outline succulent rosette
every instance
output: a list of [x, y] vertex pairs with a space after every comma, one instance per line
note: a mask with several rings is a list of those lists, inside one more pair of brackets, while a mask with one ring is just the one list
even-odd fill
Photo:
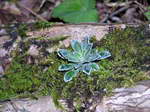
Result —
[[65, 64], [63, 64], [59, 66], [58, 70], [61, 71], [67, 71], [64, 76], [64, 81], [67, 82], [72, 80], [78, 73], [78, 72], [82, 72], [88, 75], [90, 75], [92, 71], [96, 71], [100, 69], [99, 65], [94, 62], [96, 61], [110, 57], [111, 55], [109, 51], [102, 51], [100, 52], [96, 49], [92, 49], [93, 45], [94, 44], [89, 42], [90, 38], [85, 38], [84, 40], [80, 42], [76, 40], [71, 41], [71, 46], [73, 50], [74, 51], [70, 51], [66, 49], [61, 49], [58, 51], [58, 55], [62, 58], [67, 60], [71, 63]]

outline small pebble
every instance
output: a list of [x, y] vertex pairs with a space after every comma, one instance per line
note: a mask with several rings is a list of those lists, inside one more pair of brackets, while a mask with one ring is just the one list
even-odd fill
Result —
[[28, 54], [32, 56], [38, 56], [39, 55], [39, 51], [37, 47], [39, 47], [35, 45], [31, 45], [28, 51]]
[[1, 29], [0, 31], [0, 35], [6, 35], [7, 33], [5, 29]]
[[3, 74], [4, 76], [4, 70], [2, 66], [0, 66], [0, 78]]
[[5, 49], [1, 49], [0, 47], [0, 57], [3, 57], [7, 55], [8, 53]]

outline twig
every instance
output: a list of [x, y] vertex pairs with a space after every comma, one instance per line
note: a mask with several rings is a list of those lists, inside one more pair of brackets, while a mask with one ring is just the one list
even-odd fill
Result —
[[107, 15], [99, 22], [101, 23], [105, 23], [105, 21], [107, 21], [109, 17], [109, 14], [105, 14]]
[[141, 11], [144, 12], [147, 10], [142, 4], [137, 1], [134, 1], [134, 3], [138, 5]]
[[129, 7], [129, 5], [128, 5], [124, 7], [123, 7], [118, 10], [114, 12], [110, 15], [108, 15], [100, 22], [103, 23], [107, 21], [107, 20], [112, 18], [114, 16], [128, 9]]
[[14, 101], [9, 100], [11, 101], [9, 101], [15, 112], [18, 112], [17, 106], [12, 102]]
[[109, 17], [110, 18], [111, 18], [116, 15], [126, 10], [131, 6], [128, 5], [124, 7], [123, 7], [116, 11], [112, 13]]
[[115, 16], [111, 18], [112, 20], [116, 22], [120, 23], [124, 22], [118, 17]]
[[[109, 19], [110, 19], [114, 16], [126, 10], [131, 6], [129, 5], [133, 3], [133, 1], [129, 2], [122, 4], [125, 5], [125, 6], [116, 11], [109, 15], [105, 15], [107, 16], [102, 20], [101, 21], [100, 23], [104, 23]], [[116, 4], [115, 4], [116, 6], [118, 5]], [[107, 3], [107, 5], [108, 5], [108, 4]]]
[[29, 8], [24, 6], [21, 4], [18, 3], [16, 4], [25, 9], [34, 15], [39, 19], [42, 21], [48, 22], [48, 21], [39, 15]]
[[123, 7], [132, 3], [134, 2], [130, 1], [129, 2], [117, 3], [106, 3], [106, 6], [111, 7]]

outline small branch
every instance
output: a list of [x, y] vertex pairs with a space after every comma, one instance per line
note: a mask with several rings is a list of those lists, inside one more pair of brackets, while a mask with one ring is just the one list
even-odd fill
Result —
[[11, 101], [9, 101], [15, 112], [18, 112], [17, 106], [12, 102], [14, 101], [9, 100]]
[[29, 8], [22, 5], [18, 3], [16, 4], [30, 12], [31, 13], [35, 16], [42, 21], [48, 22], [48, 21], [39, 15]]
[[126, 10], [131, 6], [128, 5], [124, 7], [123, 7], [116, 11], [112, 13], [109, 17], [110, 18], [111, 18], [116, 15]]
[[118, 3], [106, 3], [106, 6], [111, 7], [123, 7], [132, 3], [132, 1], [128, 2]]
[[118, 10], [114, 12], [110, 15], [106, 15], [106, 16], [103, 20], [102, 19], [100, 23], [104, 23], [109, 19], [110, 19], [116, 15], [128, 9], [129, 7], [129, 5], [126, 5], [128, 6], [123, 7]]
[[134, 1], [134, 3], [138, 5], [140, 9], [143, 13], [148, 9], [144, 8], [146, 7], [144, 6], [140, 3], [138, 1]]

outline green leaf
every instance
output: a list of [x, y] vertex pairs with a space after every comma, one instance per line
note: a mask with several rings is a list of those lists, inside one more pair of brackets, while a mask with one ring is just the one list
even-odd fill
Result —
[[87, 64], [84, 64], [83, 68], [82, 69], [82, 70], [85, 74], [90, 75], [92, 71], [95, 71], [99, 69], [99, 65], [95, 63], [91, 63]]
[[64, 77], [64, 81], [67, 82], [71, 81], [74, 76], [75, 78], [76, 74], [77, 76], [78, 70], [71, 70], [73, 71], [69, 71], [65, 73]]
[[74, 68], [74, 64], [63, 64], [59, 66], [58, 70], [61, 71], [66, 71]]
[[91, 66], [93, 71], [95, 71], [99, 69], [100, 69], [99, 65], [95, 63], [90, 63], [89, 65]]
[[150, 7], [146, 8], [149, 10], [143, 14], [148, 18], [149, 21], [150, 19]]
[[149, 21], [150, 19], [150, 12], [145, 12], [144, 14], [148, 19]]
[[93, 44], [89, 42], [89, 38], [87, 37], [86, 39], [85, 37], [81, 44], [81, 48], [84, 55], [85, 56], [89, 54], [90, 53], [93, 46]]
[[59, 18], [65, 21], [65, 22], [74, 23], [92, 22], [98, 22], [98, 12], [96, 11], [95, 4], [95, 0], [64, 0], [64, 2], [59, 5], [55, 8], [54, 9], [52, 13], [52, 16], [56, 18]]
[[60, 49], [58, 52], [58, 56], [59, 56], [64, 59], [67, 59], [69, 54], [71, 53], [71, 52], [65, 49]]
[[80, 43], [76, 40], [72, 40], [71, 43], [71, 45], [74, 51], [81, 52], [81, 47]]
[[92, 71], [92, 67], [88, 64], [85, 64], [83, 67], [83, 72], [88, 75], [90, 75], [91, 71]]
[[71, 52], [70, 54], [69, 52], [68, 59], [67, 57], [68, 61], [78, 63], [80, 63], [81, 58], [80, 60], [81, 56], [81, 54], [77, 52]]
[[100, 58], [100, 56], [97, 50], [96, 49], [92, 49], [89, 55], [86, 55], [86, 62], [90, 62], [95, 61]]
[[108, 51], [102, 51], [99, 53], [100, 57], [98, 60], [107, 58], [111, 56], [111, 53]]

